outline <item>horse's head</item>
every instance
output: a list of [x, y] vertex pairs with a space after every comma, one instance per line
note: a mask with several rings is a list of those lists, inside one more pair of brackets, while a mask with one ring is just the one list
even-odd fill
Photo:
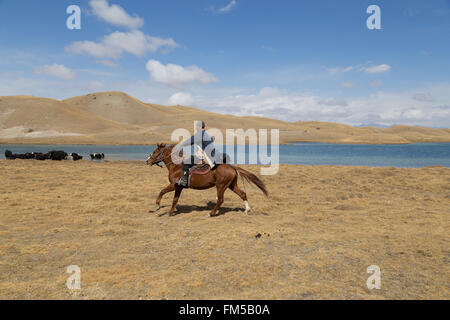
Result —
[[150, 154], [146, 162], [147, 164], [152, 166], [156, 164], [160, 165], [164, 160], [164, 152], [166, 148], [166, 144], [162, 143], [161, 144], [157, 144], [157, 147], [152, 154]]

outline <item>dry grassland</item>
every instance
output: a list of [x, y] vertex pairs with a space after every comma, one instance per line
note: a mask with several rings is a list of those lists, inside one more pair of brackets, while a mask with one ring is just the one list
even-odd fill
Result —
[[[271, 196], [267, 200], [258, 189], [246, 185], [252, 211], [247, 217], [243, 212], [243, 202], [233, 193], [227, 190], [221, 216], [214, 218], [206, 217], [215, 200], [215, 191], [183, 191], [175, 218], [152, 213], [157, 194], [167, 183], [167, 171], [138, 162], [61, 162], [11, 161], [1, 160], [0, 168], [0, 299], [291, 299], [450, 299], [449, 281], [450, 277], [450, 169], [439, 167], [416, 169], [282, 165], [278, 175], [264, 178]], [[66, 288], [66, 267], [77, 264], [81, 269], [81, 291], [71, 291]], [[366, 268], [377, 264], [381, 269], [382, 289], [369, 291], [366, 286]], [[173, 195], [166, 195], [160, 214], [168, 212]], [[258, 167], [250, 165], [249, 170], [258, 174]]]

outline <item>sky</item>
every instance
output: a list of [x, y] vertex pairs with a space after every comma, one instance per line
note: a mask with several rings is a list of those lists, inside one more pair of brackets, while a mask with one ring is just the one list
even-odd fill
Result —
[[[450, 0], [413, 1], [317, 0], [313, 1], [287, 0], [169, 0], [162, 1], [119, 0], [0, 0], [0, 96], [25, 95], [62, 99], [99, 91], [122, 91], [146, 102], [167, 105], [185, 105], [220, 113], [269, 117], [289, 121], [327, 121], [356, 125], [374, 125], [387, 126], [400, 124], [449, 128], [450, 121]], [[67, 8], [76, 4], [80, 9], [81, 29], [69, 29]], [[367, 13], [369, 5], [377, 5], [380, 9], [381, 29], [369, 29], [366, 22], [373, 12]]]

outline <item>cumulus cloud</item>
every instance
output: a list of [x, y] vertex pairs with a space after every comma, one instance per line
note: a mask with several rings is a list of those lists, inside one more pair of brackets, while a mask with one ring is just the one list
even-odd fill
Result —
[[370, 74], [376, 74], [388, 72], [391, 68], [391, 66], [386, 64], [375, 65], [377, 66], [368, 67], [363, 69], [365, 73]]
[[75, 73], [70, 69], [63, 65], [55, 64], [51, 65], [47, 65], [35, 68], [35, 73], [41, 75], [48, 75], [56, 77], [65, 80], [71, 80], [75, 78]]
[[170, 86], [178, 86], [190, 83], [196, 83], [206, 84], [213, 83], [219, 80], [211, 74], [194, 65], [186, 67], [174, 64], [170, 64], [164, 65], [158, 61], [154, 60], [149, 60], [146, 67], [151, 76], [156, 82], [164, 84]]
[[138, 30], [134, 30], [129, 32], [121, 32], [117, 31], [105, 36], [101, 42], [85, 41], [80, 41], [72, 43], [70, 46], [66, 47], [66, 51], [76, 54], [87, 54], [99, 58], [117, 59], [125, 52], [133, 54], [140, 57], [148, 52], [155, 52], [162, 48], [174, 48], [179, 45], [171, 38], [165, 39], [162, 38], [149, 36]]
[[168, 103], [170, 105], [181, 105], [188, 106], [193, 104], [194, 100], [191, 94], [182, 92], [179, 92], [174, 94], [169, 98]]
[[136, 29], [142, 27], [144, 23], [143, 19], [137, 16], [133, 17], [126, 12], [123, 8], [118, 5], [110, 5], [108, 0], [91, 0], [89, 3], [92, 9], [93, 14], [105, 21], [113, 25], [132, 29]]
[[252, 91], [220, 94], [219, 92], [204, 95], [196, 94], [195, 99], [195, 105], [202, 108], [221, 113], [229, 113], [239, 116], [260, 116], [274, 118], [287, 121], [323, 121], [343, 123], [351, 125], [374, 124], [389, 126], [398, 124], [431, 126], [438, 127], [447, 127], [450, 122], [450, 84], [428, 88], [425, 92], [430, 92], [435, 98], [435, 102], [418, 101], [412, 103], [411, 97], [424, 90], [397, 92], [385, 92], [381, 91], [371, 95], [345, 99], [338, 97], [327, 97], [306, 93], [281, 91], [273, 88], [264, 88], [256, 93]]

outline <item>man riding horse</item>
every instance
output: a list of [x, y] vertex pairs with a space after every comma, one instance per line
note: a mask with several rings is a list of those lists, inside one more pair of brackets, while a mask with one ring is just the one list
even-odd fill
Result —
[[[268, 196], [268, 192], [263, 181], [259, 179], [256, 175], [242, 168], [232, 165], [229, 160], [224, 161], [223, 156], [220, 152], [216, 151], [211, 136], [205, 130], [205, 124], [202, 120], [196, 127], [197, 131], [191, 138], [176, 146], [163, 143], [158, 144], [156, 149], [149, 156], [146, 163], [150, 165], [156, 165], [167, 168], [169, 172], [169, 185], [162, 189], [156, 201], [156, 207], [155, 211], [159, 211], [161, 201], [164, 195], [170, 192], [175, 192], [169, 215], [173, 215], [180, 196], [183, 190], [187, 184], [189, 169], [195, 161], [201, 158], [209, 164], [212, 169], [205, 172], [192, 174], [189, 187], [198, 190], [205, 190], [211, 188], [216, 187], [217, 191], [217, 203], [208, 215], [212, 216], [216, 216], [224, 200], [224, 192], [229, 189], [239, 196], [244, 202], [246, 215], [250, 210], [246, 193], [238, 187], [238, 177], [240, 176], [244, 180], [255, 185], [262, 191], [264, 195]], [[180, 165], [181, 161], [174, 161], [174, 157], [179, 157], [181, 146], [186, 147], [196, 145], [199, 152], [201, 151], [201, 155], [192, 159], [192, 155]]]

